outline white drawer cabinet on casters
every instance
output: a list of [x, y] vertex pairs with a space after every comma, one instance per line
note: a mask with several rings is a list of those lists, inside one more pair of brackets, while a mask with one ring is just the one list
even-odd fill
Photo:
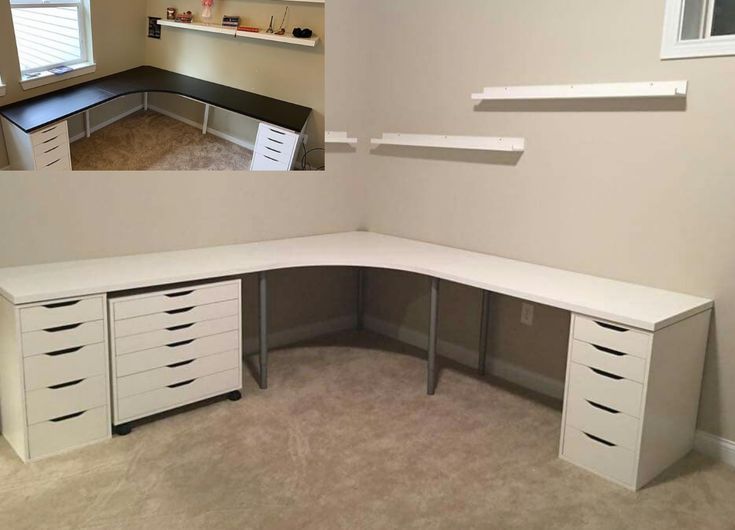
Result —
[[126, 296], [109, 298], [111, 354], [113, 381], [113, 421], [115, 434], [128, 435], [133, 421], [226, 393], [231, 400], [240, 399], [242, 383], [241, 309], [241, 280], [233, 280]]
[[560, 457], [632, 490], [639, 490], [665, 469], [688, 453], [693, 446], [711, 309], [654, 332], [648, 332], [580, 315], [572, 315], [560, 450]]
[[70, 143], [67, 122], [63, 121], [50, 125], [30, 134], [26, 133], [5, 118], [1, 118], [4, 136], [11, 168], [16, 170], [57, 171], [68, 171], [72, 169], [70, 150]]
[[105, 299], [102, 295], [15, 306], [0, 296], [0, 418], [3, 436], [24, 461], [31, 461], [109, 438], [111, 421]]

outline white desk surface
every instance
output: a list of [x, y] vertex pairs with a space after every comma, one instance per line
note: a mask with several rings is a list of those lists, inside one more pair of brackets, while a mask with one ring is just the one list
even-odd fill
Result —
[[21, 304], [249, 273], [287, 268], [317, 266], [358, 266], [402, 270], [439, 278], [650, 331], [654, 331], [712, 307], [712, 300], [527, 263], [463, 250], [367, 232], [343, 233], [180, 251], [8, 268], [0, 269], [0, 294], [15, 304]]

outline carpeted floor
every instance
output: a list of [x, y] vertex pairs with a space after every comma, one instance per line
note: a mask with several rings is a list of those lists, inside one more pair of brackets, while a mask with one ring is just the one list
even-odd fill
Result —
[[81, 139], [71, 144], [72, 168], [78, 170], [248, 170], [252, 157], [252, 151], [209, 134], [205, 135], [198, 129], [153, 111], [139, 111], [92, 134], [90, 138]]
[[444, 365], [436, 396], [426, 397], [424, 363], [416, 350], [370, 334], [347, 333], [316, 342], [275, 352], [271, 357], [269, 390], [260, 392], [246, 369], [246, 396], [239, 402], [221, 401], [137, 427], [131, 435], [31, 465], [22, 465], [4, 442], [0, 443], [0, 529], [28, 528], [209, 529], [283, 528], [288, 529], [374, 528], [621, 529], [735, 529], [735, 471], [694, 452], [637, 495], [620, 488], [557, 459], [560, 418], [559, 405], [498, 381], [483, 381], [462, 368]]

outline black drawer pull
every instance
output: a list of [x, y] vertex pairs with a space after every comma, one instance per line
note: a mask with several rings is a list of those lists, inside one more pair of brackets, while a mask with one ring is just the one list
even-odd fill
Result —
[[45, 353], [44, 355], [53, 357], [58, 356], [64, 355], [77, 352], [81, 350], [84, 346], [79, 346], [77, 347]]
[[617, 356], [625, 356], [628, 354], [621, 352], [612, 349], [596, 345], [591, 345], [596, 349], [602, 352]]
[[195, 358], [190, 360], [184, 361], [176, 363], [169, 365], [166, 366], [169, 368], [177, 368], [183, 366], [188, 365], [194, 362]]
[[603, 439], [589, 434], [585, 432], [583, 432], [583, 434], [594, 441], [595, 441], [609, 447], [616, 447], [617, 445], [613, 443], [607, 441]]
[[59, 137], [57, 136], [54, 137], [48, 140], [41, 142], [45, 144], [46, 144], [51, 142], [57, 139]]
[[607, 329], [618, 332], [627, 332], [631, 330], [625, 328], [606, 323], [598, 321], [594, 322], [599, 326], [604, 328]]
[[168, 385], [168, 388], [176, 388], [185, 386], [190, 384], [197, 380], [195, 379], [190, 379], [192, 380], [185, 381], [171, 385]]
[[55, 125], [43, 131], [41, 131], [41, 134], [44, 134], [54, 130], [59, 126], [57, 125]]
[[621, 412], [616, 410], [589, 400], [586, 400], [591, 406], [612, 414], [618, 414]]
[[284, 142], [277, 140], [273, 138], [268, 138], [269, 141], [282, 145], [284, 145]]
[[58, 159], [46, 165], [46, 167], [49, 167], [61, 161], [61, 159]]
[[194, 305], [190, 307], [184, 308], [166, 311], [167, 314], [172, 315], [185, 313], [190, 311], [194, 309]]
[[168, 343], [166, 347], [173, 348], [184, 346], [192, 343], [196, 340], [194, 339], [189, 339], [191, 340], [186, 340], [169, 344]]
[[271, 128], [269, 128], [270, 131], [277, 134], [285, 136], [286, 133], [281, 131], [275, 130]]
[[266, 146], [266, 150], [267, 149], [276, 153], [281, 154], [281, 151], [279, 151], [270, 147]]
[[43, 307], [49, 309], [53, 309], [72, 306], [77, 304], [81, 301], [79, 300], [71, 300], [73, 301], [69, 301], [54, 303], [43, 305]]
[[191, 327], [195, 324], [193, 323], [188, 323], [190, 324], [186, 324], [165, 328], [169, 331], [176, 331], [186, 329]]
[[80, 379], [78, 380], [69, 382], [51, 386], [47, 387], [47, 388], [55, 390], [58, 389], [74, 386], [79, 384], [86, 380], [84, 379]]
[[74, 413], [64, 416], [56, 418], [49, 420], [50, 421], [56, 423], [79, 417], [86, 413], [86, 411], [82, 411], [80, 412]]
[[601, 370], [593, 368], [590, 367], [590, 371], [591, 370], [599, 375], [615, 380], [620, 380], [624, 379], [623, 377]]
[[77, 324], [73, 324], [61, 326], [50, 328], [45, 329], [44, 331], [49, 333], [53, 333], [72, 330], [77, 328], [81, 326], [83, 324], [81, 323], [75, 323]]
[[44, 154], [47, 154], [59, 148], [59, 146], [58, 145], [50, 149], [45, 151]]
[[173, 298], [181, 297], [189, 295], [193, 293], [194, 291], [192, 290], [188, 290], [190, 291], [185, 291], [174, 293], [170, 293], [165, 295], [166, 297]]
[[262, 155], [266, 158], [272, 161], [277, 162], [278, 162], [278, 160], [271, 157], [267, 155]]

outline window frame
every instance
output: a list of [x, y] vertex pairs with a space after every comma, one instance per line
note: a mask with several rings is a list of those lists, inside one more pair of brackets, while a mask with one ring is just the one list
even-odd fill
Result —
[[735, 55], [735, 35], [711, 36], [715, 0], [707, 0], [707, 11], [703, 18], [703, 38], [698, 39], [684, 40], [680, 38], [683, 23], [684, 9], [686, 0], [667, 0], [666, 5], [661, 53], [661, 60], [674, 59]]

